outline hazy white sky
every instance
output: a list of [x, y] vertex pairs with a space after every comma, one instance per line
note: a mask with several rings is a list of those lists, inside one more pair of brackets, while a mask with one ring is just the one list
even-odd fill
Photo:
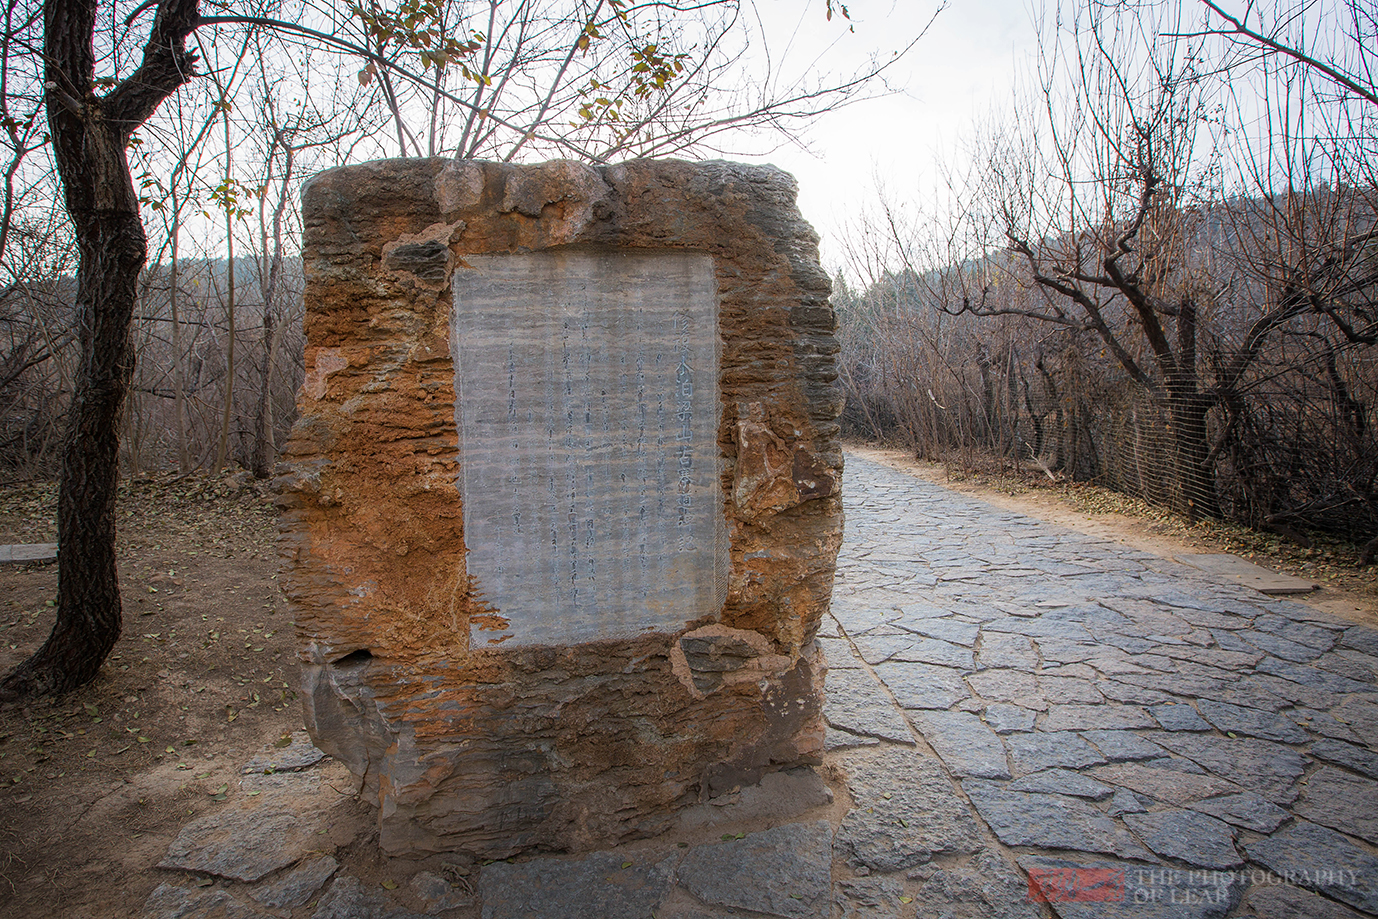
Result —
[[[874, 200], [878, 183], [895, 196], [913, 192], [934, 177], [936, 160], [947, 155], [981, 118], [1011, 103], [1014, 73], [1026, 70], [1036, 49], [1035, 30], [1028, 0], [953, 0], [935, 19], [927, 35], [887, 78], [897, 94], [858, 104], [823, 117], [808, 130], [805, 138], [811, 153], [785, 146], [757, 159], [788, 169], [800, 182], [800, 209], [823, 237], [823, 263], [830, 272], [841, 264], [840, 235], [861, 206]], [[788, 53], [798, 62], [818, 60], [820, 68], [841, 74], [861, 66], [870, 52], [892, 53], [921, 31], [938, 5], [934, 0], [848, 0], [855, 33], [848, 33], [837, 19], [827, 23], [821, 0], [757, 0], [768, 32], [781, 37], [795, 36]]]

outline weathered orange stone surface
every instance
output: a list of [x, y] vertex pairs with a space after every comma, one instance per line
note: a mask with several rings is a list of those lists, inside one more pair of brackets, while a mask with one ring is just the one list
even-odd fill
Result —
[[[812, 639], [829, 602], [842, 525], [834, 328], [827, 277], [817, 263], [817, 237], [796, 211], [794, 179], [776, 169], [715, 162], [636, 161], [600, 169], [569, 162], [521, 166], [430, 159], [383, 161], [323, 172], [304, 191], [307, 375], [278, 487], [287, 590], [295, 605], [308, 727], [316, 744], [349, 765], [378, 803], [382, 846], [392, 854], [460, 850], [492, 858], [530, 849], [583, 850], [656, 833], [683, 807], [767, 772], [818, 760], [823, 746], [823, 660]], [[451, 329], [452, 280], [470, 256], [562, 250], [692, 252], [711, 256], [716, 284], [719, 358], [718, 489], [728, 541], [727, 595], [719, 610], [688, 610], [677, 628], [575, 644], [470, 640], [508, 625], [467, 566]]]

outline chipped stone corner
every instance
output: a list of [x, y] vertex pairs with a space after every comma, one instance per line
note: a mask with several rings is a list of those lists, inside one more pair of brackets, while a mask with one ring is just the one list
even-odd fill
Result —
[[454, 223], [436, 223], [416, 233], [403, 233], [396, 239], [384, 244], [382, 250], [384, 268], [397, 280], [410, 281], [420, 287], [438, 291], [447, 287], [457, 259], [450, 246], [463, 231], [466, 225], [462, 220]]
[[745, 681], [769, 679], [783, 673], [793, 664], [789, 656], [772, 653], [769, 643], [759, 632], [732, 628], [715, 623], [684, 633], [670, 645], [670, 659], [673, 673], [697, 700], [726, 685]]

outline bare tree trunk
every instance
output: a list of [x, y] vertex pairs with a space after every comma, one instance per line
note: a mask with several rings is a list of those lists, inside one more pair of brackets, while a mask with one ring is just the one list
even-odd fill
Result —
[[67, 210], [73, 220], [80, 259], [76, 312], [81, 358], [69, 414], [59, 482], [59, 577], [57, 616], [53, 631], [40, 650], [0, 680], [0, 701], [67, 691], [92, 679], [120, 636], [122, 619], [115, 550], [115, 510], [120, 416], [135, 365], [130, 332], [139, 276], [147, 257], [147, 242], [124, 148], [131, 131], [150, 116], [159, 103], [192, 75], [194, 60], [185, 53], [185, 41], [198, 17], [197, 0], [167, 0], [160, 4], [140, 68], [99, 100], [92, 94], [95, 60], [92, 38], [99, 6], [92, 0], [49, 0], [45, 10], [45, 74], [48, 120]]
[[1169, 410], [1172, 426], [1172, 439], [1174, 450], [1174, 469], [1178, 494], [1176, 510], [1193, 523], [1204, 518], [1219, 519], [1221, 515], [1207, 432], [1207, 417], [1215, 401], [1207, 396], [1193, 394], [1169, 399]]
[[[265, 479], [270, 475], [276, 458], [272, 389], [275, 363], [284, 330], [277, 323], [276, 307], [281, 287], [284, 258], [283, 231], [284, 216], [290, 197], [296, 150], [290, 140], [283, 140], [284, 162], [278, 199], [274, 208], [271, 235], [271, 254], [268, 258], [268, 271], [259, 270], [263, 310], [263, 341], [264, 363], [256, 420], [255, 442], [250, 468], [256, 478]], [[260, 202], [260, 237], [264, 252], [269, 249], [269, 232], [264, 219], [263, 206]]]
[[264, 364], [255, 418], [254, 447], [250, 462], [250, 468], [255, 478], [264, 479], [270, 475], [275, 458], [274, 423], [271, 393], [273, 377], [273, 369], [279, 337], [275, 330], [276, 319], [270, 307], [265, 302], [263, 318], [262, 347]]
[[[228, 457], [229, 435], [233, 415], [237, 327], [236, 316], [236, 290], [234, 236], [235, 211], [238, 205], [233, 183], [233, 164], [228, 102], [222, 101], [225, 105], [222, 110], [225, 144], [225, 175], [223, 187], [224, 197], [221, 203], [224, 208], [226, 220], [227, 270], [226, 313], [228, 332], [222, 414], [214, 471], [219, 472], [226, 465]], [[221, 87], [222, 96], [228, 93], [228, 87]]]
[[[174, 418], [179, 470], [183, 475], [191, 471], [191, 462], [188, 450], [185, 411], [185, 389], [186, 383], [183, 360], [182, 335], [179, 301], [179, 258], [180, 224], [175, 222], [171, 229], [171, 253], [169, 276], [169, 299], [173, 356]], [[180, 213], [176, 199], [176, 192], [174, 187], [174, 214]]]
[[233, 415], [234, 381], [236, 366], [235, 346], [237, 337], [233, 232], [233, 218], [227, 210], [227, 279], [226, 310], [228, 335], [225, 358], [226, 364], [222, 413], [214, 471], [220, 471], [227, 464], [229, 435]]
[[[121, 409], [135, 364], [129, 333], [139, 272], [146, 256], [146, 240], [136, 207], [131, 212], [104, 214], [76, 222], [82, 269], [80, 276], [77, 309], [82, 359], [71, 406], [59, 482], [59, 575], [57, 623], [44, 646], [0, 683], [0, 698], [65, 692], [92, 679], [121, 634], [121, 609], [115, 555], [115, 508]], [[87, 151], [90, 157], [104, 155], [103, 167], [123, 166], [123, 148], [111, 144], [112, 149]]]

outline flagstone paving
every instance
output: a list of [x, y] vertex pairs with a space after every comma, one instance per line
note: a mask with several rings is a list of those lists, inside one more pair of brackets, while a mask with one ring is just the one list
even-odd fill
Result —
[[[995, 507], [851, 455], [846, 474], [847, 528], [831, 614], [819, 636], [830, 662], [827, 706], [830, 758], [845, 776], [851, 809], [836, 822], [814, 819], [689, 848], [646, 845], [581, 857], [543, 858], [483, 868], [470, 892], [425, 872], [394, 892], [366, 888], [320, 851], [260, 873], [296, 853], [290, 839], [267, 854], [223, 826], [189, 825], [163, 865], [221, 879], [199, 889], [172, 875], [144, 907], [147, 919], [208, 915], [330, 918], [335, 916], [570, 917], [721, 919], [725, 917], [1077, 917], [1159, 919], [1378, 916], [1378, 630], [1291, 601], [1276, 599], [1176, 562]], [[273, 834], [281, 815], [261, 814], [254, 825]], [[248, 820], [243, 806], [226, 818]]]

